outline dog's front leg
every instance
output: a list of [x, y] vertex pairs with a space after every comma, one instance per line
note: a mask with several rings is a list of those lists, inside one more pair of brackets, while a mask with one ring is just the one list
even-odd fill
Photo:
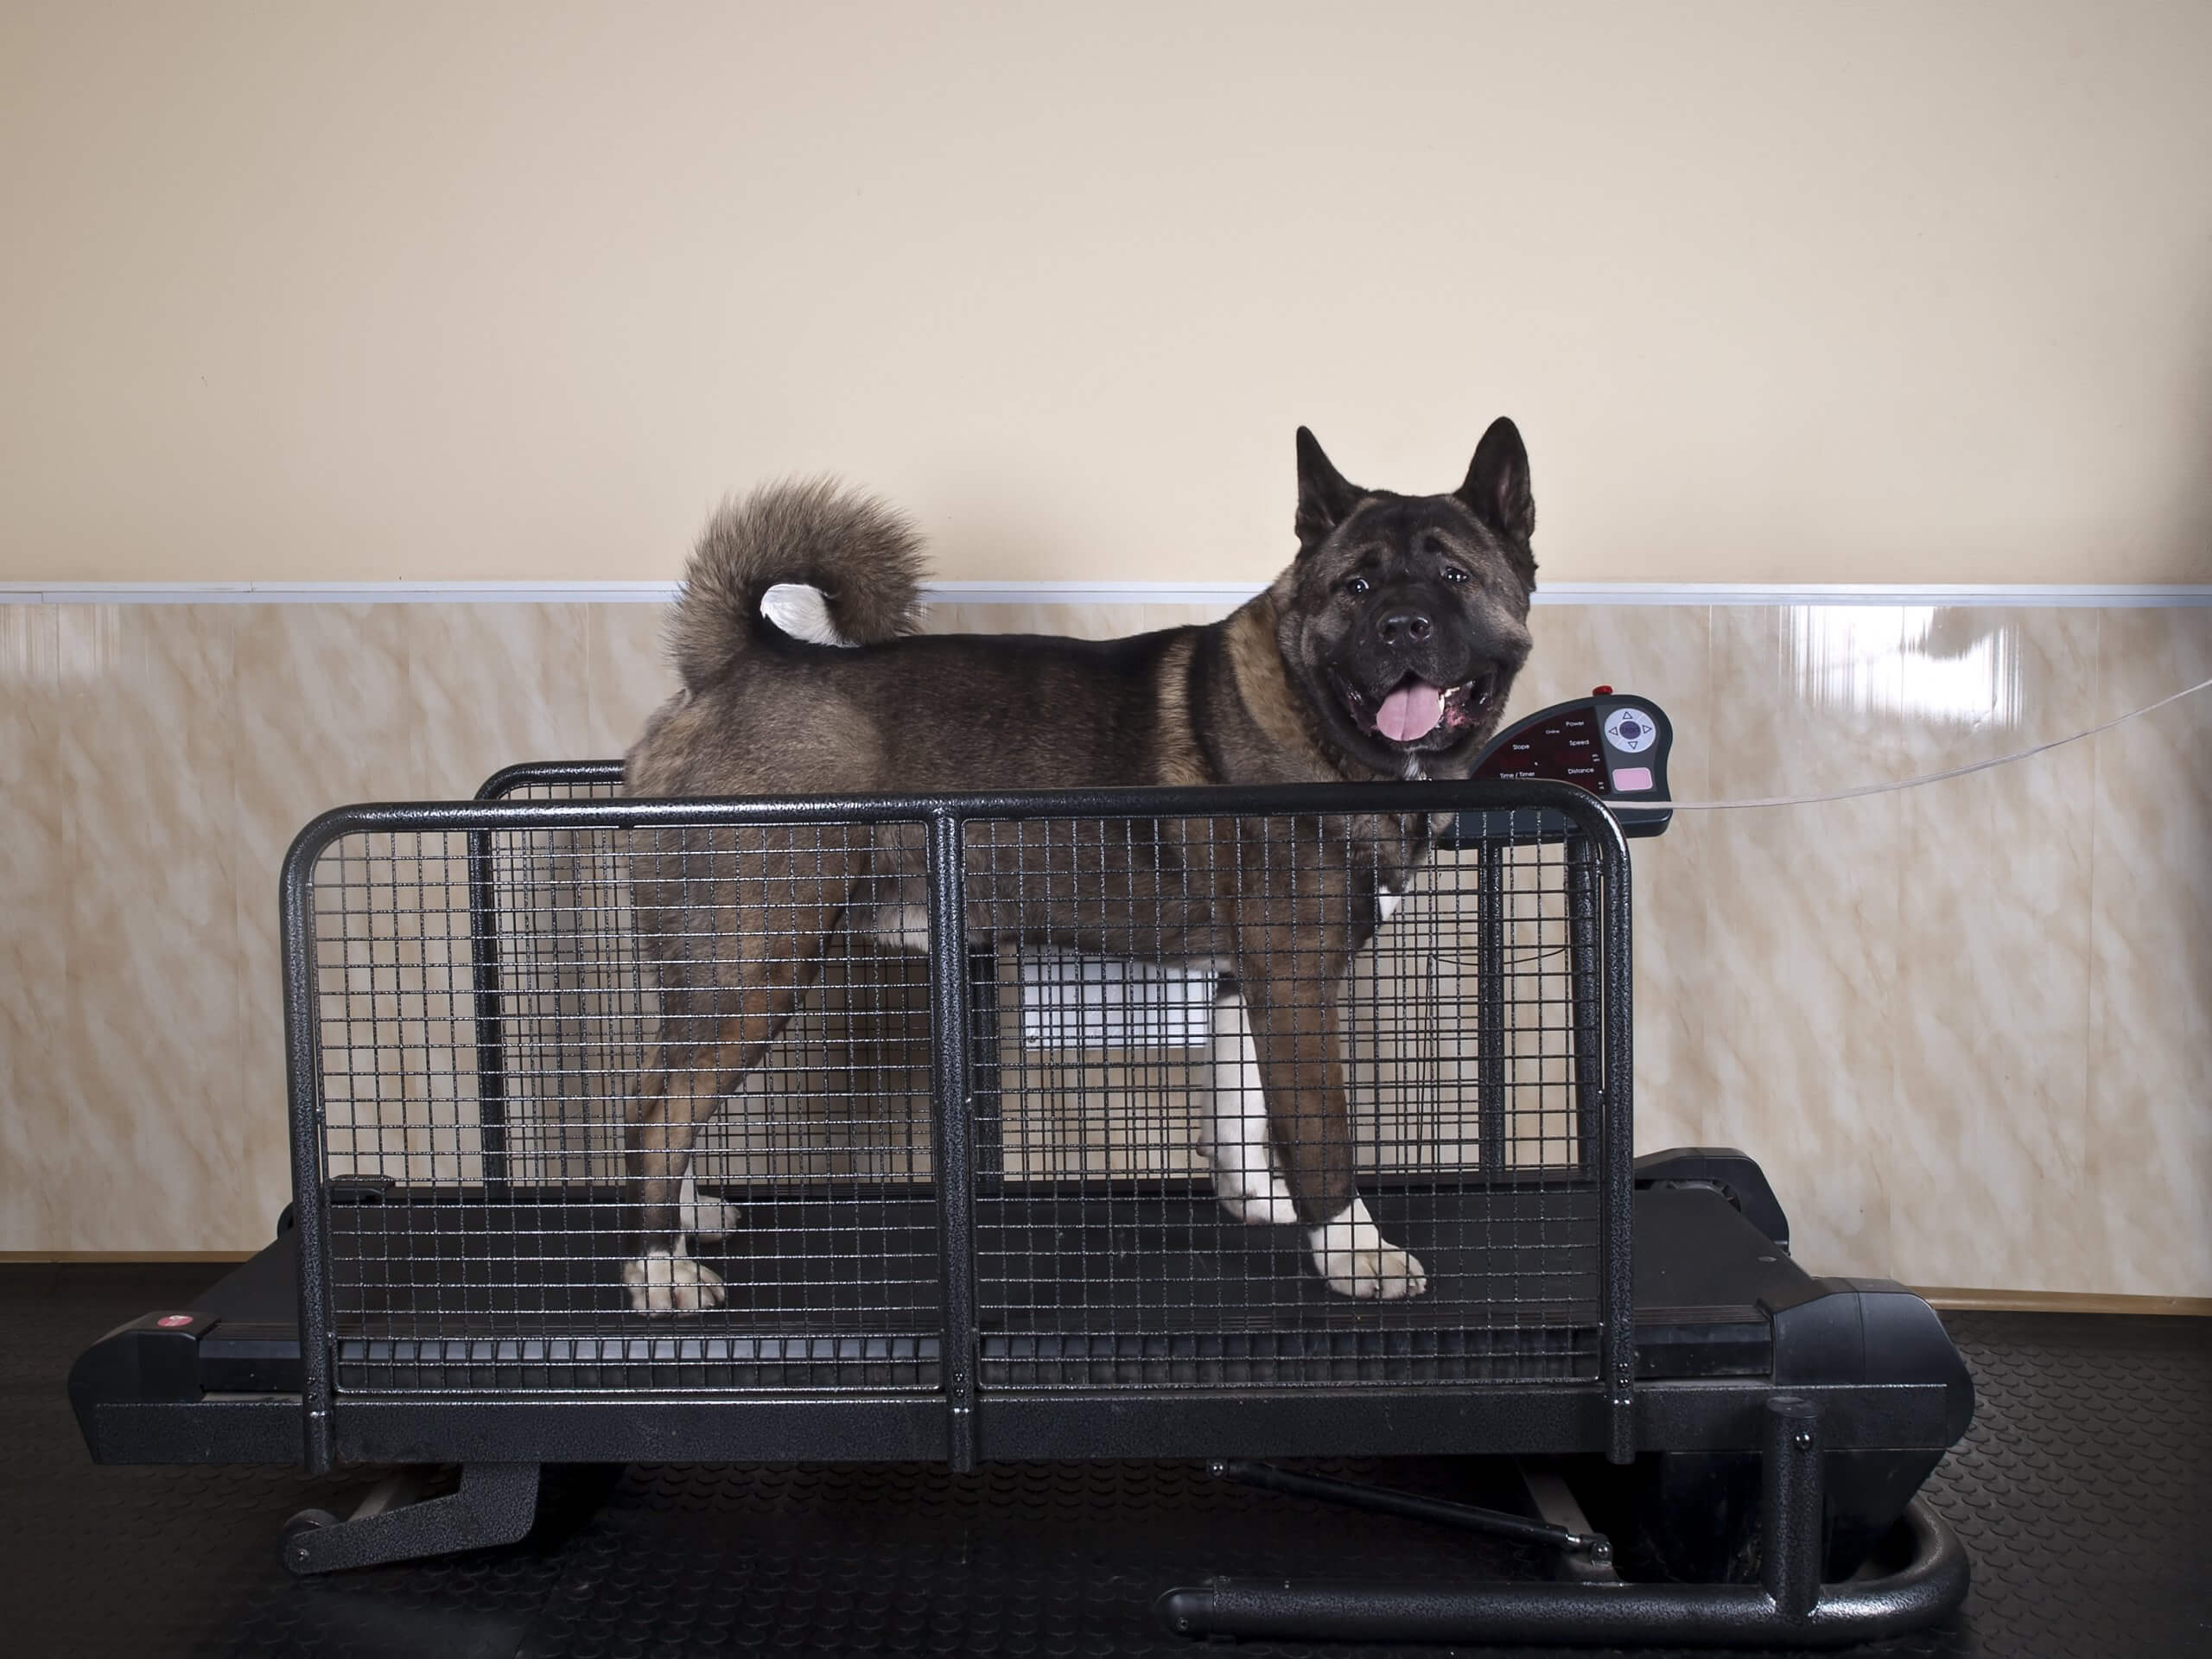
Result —
[[1211, 1015], [1210, 1088], [1200, 1113], [1198, 1143], [1211, 1166], [1217, 1197], [1231, 1217], [1252, 1224], [1287, 1224], [1298, 1220], [1294, 1202], [1271, 1148], [1266, 1093], [1244, 998], [1233, 985], [1217, 995]]
[[1316, 1268], [1332, 1290], [1357, 1298], [1390, 1300], [1421, 1294], [1427, 1289], [1426, 1270], [1416, 1257], [1386, 1241], [1354, 1185], [1355, 1153], [1338, 1046], [1336, 976], [1315, 974], [1309, 963], [1301, 974], [1277, 978], [1250, 978], [1246, 982], [1261, 1078], [1266, 1087], [1273, 1138], [1281, 1153], [1298, 1218], [1306, 1225], [1308, 1247]]

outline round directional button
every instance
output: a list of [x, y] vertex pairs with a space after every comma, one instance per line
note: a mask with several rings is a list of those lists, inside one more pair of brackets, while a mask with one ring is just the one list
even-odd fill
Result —
[[1641, 753], [1656, 741], [1657, 734], [1656, 724], [1651, 716], [1643, 711], [1631, 708], [1622, 708], [1612, 712], [1605, 721], [1605, 733], [1609, 742], [1623, 753]]

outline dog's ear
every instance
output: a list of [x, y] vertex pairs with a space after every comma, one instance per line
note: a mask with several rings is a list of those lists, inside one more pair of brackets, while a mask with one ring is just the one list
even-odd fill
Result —
[[1532, 537], [1535, 522], [1527, 451], [1516, 427], [1510, 418], [1501, 416], [1490, 426], [1479, 443], [1464, 483], [1454, 494], [1484, 524], [1510, 541], [1525, 543]]
[[1299, 493], [1294, 528], [1303, 553], [1320, 545], [1367, 493], [1347, 481], [1333, 466], [1308, 428], [1300, 427], [1296, 437]]

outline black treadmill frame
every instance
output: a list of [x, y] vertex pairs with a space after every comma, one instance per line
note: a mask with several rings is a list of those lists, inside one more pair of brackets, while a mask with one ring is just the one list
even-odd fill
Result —
[[[460, 1491], [410, 1506], [373, 1502], [350, 1522], [310, 1513], [287, 1529], [285, 1559], [311, 1573], [512, 1541], [528, 1529], [539, 1465], [549, 1462], [985, 1460], [1489, 1454], [1681, 1471], [1754, 1466], [1763, 1557], [1757, 1583], [1645, 1583], [1573, 1571], [1554, 1583], [1402, 1585], [1211, 1581], [1160, 1597], [1162, 1619], [1189, 1635], [1837, 1646], [1917, 1628], [1959, 1605], [1969, 1571], [1955, 1535], [1911, 1491], [1972, 1420], [1973, 1382], [1926, 1302], [1889, 1281], [1812, 1279], [1789, 1261], [1787, 1221], [1755, 1163], [1729, 1148], [1688, 1148], [1630, 1160], [1629, 863], [1619, 828], [1596, 799], [1568, 785], [1462, 784], [1255, 790], [1090, 791], [823, 802], [513, 802], [502, 798], [528, 787], [618, 784], [619, 762], [512, 766], [486, 780], [476, 801], [341, 808], [309, 824], [287, 856], [281, 893], [296, 1198], [274, 1246], [207, 1293], [206, 1312], [149, 1313], [88, 1350], [72, 1374], [72, 1394], [94, 1458], [107, 1462], [462, 1465]], [[929, 984], [937, 1030], [964, 1033], [979, 982], [961, 932], [959, 826], [971, 817], [1389, 810], [1521, 815], [1514, 833], [1574, 837], [1587, 851], [1580, 895], [1605, 948], [1577, 955], [1578, 987], [1603, 1017], [1602, 1370], [1593, 1382], [1243, 1389], [974, 1388], [975, 1365], [949, 1365], [939, 1393], [545, 1395], [347, 1394], [334, 1389], [327, 1205], [368, 1197], [323, 1181], [308, 880], [321, 849], [358, 830], [467, 832], [486, 1196], [508, 1192], [493, 836], [499, 830], [671, 823], [929, 818], [933, 936]], [[1689, 1205], [1708, 1241], [1740, 1228], [1737, 1254], [1776, 1265], [1737, 1276], [1730, 1308], [1683, 1307], [1662, 1339], [1666, 1357], [1639, 1380], [1630, 1205], [1668, 1236], [1658, 1205]], [[935, 1045], [936, 1181], [973, 1197], [972, 1133], [991, 1118], [970, 1096], [995, 1087], [988, 1057], [958, 1041]], [[1885, 1570], [1853, 1573], [1867, 1540], [1829, 1548], [1840, 1515], [1899, 1518]], [[946, 1252], [948, 1333], [974, 1332], [973, 1251]], [[258, 1306], [291, 1268], [299, 1316], [291, 1330], [226, 1313]], [[1670, 1519], [1695, 1528], [1708, 1510], [1675, 1487]], [[1499, 961], [1500, 940], [1484, 938], [1484, 966]], [[1478, 1021], [1503, 1016], [1482, 993]]]

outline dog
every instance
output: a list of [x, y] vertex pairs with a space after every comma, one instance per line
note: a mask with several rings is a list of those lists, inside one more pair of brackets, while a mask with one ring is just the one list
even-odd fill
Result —
[[[918, 632], [922, 569], [915, 532], [884, 505], [824, 481], [772, 486], [717, 514], [690, 561], [668, 632], [681, 689], [653, 715], [625, 761], [625, 792], [638, 798], [810, 796], [1462, 778], [1495, 728], [1529, 651], [1535, 513], [1526, 448], [1512, 421], [1500, 417], [1484, 435], [1459, 488], [1410, 497], [1350, 484], [1303, 427], [1297, 435], [1296, 556], [1270, 587], [1221, 621], [1111, 640]], [[1302, 1224], [1313, 1267], [1333, 1292], [1388, 1300], [1426, 1290], [1421, 1262], [1385, 1239], [1354, 1187], [1355, 1152], [1337, 1029], [1338, 985], [1446, 822], [1415, 813], [1311, 820], [1225, 817], [1197, 839], [1096, 824], [1049, 855], [1084, 884], [1039, 880], [1031, 846], [1027, 902], [1018, 908], [991, 896], [1015, 885], [990, 845], [967, 850], [968, 933], [1147, 959], [1218, 976], [1211, 1040], [1215, 1084], [1198, 1138], [1224, 1207], [1247, 1223]], [[926, 950], [929, 927], [919, 825], [851, 830], [829, 847], [735, 826], [647, 832], [632, 859], [632, 913], [661, 980], [661, 1022], [628, 1117], [623, 1192], [639, 1231], [622, 1274], [635, 1311], [687, 1314], [721, 1304], [721, 1280], [688, 1252], [688, 1232], [728, 1230], [729, 1205], [697, 1199], [688, 1170], [696, 1132], [762, 1057], [809, 987], [831, 930], [852, 918], [897, 948]], [[772, 893], [774, 918], [746, 925], [747, 898]]]

